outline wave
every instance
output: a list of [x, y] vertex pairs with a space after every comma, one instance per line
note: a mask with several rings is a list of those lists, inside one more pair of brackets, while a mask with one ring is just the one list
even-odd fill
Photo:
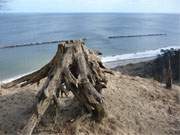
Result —
[[143, 52], [131, 53], [119, 55], [112, 56], [108, 56], [102, 57], [102, 62], [106, 63], [109, 62], [123, 60], [135, 59], [142, 58], [154, 57], [158, 55], [159, 54], [161, 54], [161, 50], [163, 49], [167, 50], [165, 49], [169, 49], [173, 48], [176, 49], [180, 49], [180, 46], [168, 46], [170, 47], [166, 47], [153, 50], [148, 50]]

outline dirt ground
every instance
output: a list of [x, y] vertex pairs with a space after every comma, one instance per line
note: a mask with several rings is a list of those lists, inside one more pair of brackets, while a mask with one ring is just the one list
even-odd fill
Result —
[[[163, 87], [163, 85], [158, 82], [151, 79], [146, 79], [138, 77], [134, 77], [115, 72], [115, 75], [107, 75], [108, 79], [108, 85], [106, 89], [104, 89], [103, 94], [105, 98], [105, 107], [107, 111], [107, 115], [104, 119], [102, 123], [96, 123], [91, 119], [90, 114], [85, 114], [82, 108], [75, 99], [71, 96], [68, 98], [61, 98], [61, 106], [58, 110], [58, 115], [55, 115], [55, 109], [51, 107], [47, 112], [45, 116], [39, 124], [35, 129], [33, 134], [40, 135], [110, 135], [180, 135], [180, 87], [175, 85], [174, 85], [172, 90], [168, 90]], [[8, 134], [9, 135], [15, 135], [19, 133], [27, 121], [27, 120], [31, 114], [31, 108], [33, 104], [37, 91], [41, 86], [32, 85], [22, 88], [16, 87], [9, 89], [4, 89], [0, 88], [0, 135]]]

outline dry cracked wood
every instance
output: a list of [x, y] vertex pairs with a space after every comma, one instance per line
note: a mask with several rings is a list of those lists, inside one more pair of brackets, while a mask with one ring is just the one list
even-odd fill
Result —
[[70, 41], [66, 41], [59, 44], [57, 52], [52, 60], [46, 65], [39, 70], [35, 72], [23, 77], [6, 84], [2, 85], [2, 87], [7, 88], [14, 87], [12, 86], [19, 85], [22, 87], [36, 83], [38, 84], [43, 78], [47, 78], [37, 95], [37, 100], [35, 106], [34, 112], [28, 121], [24, 128], [22, 132], [23, 135], [31, 135], [35, 127], [39, 122], [51, 103], [54, 101], [55, 104], [57, 100], [60, 92], [64, 92], [71, 91], [74, 95], [79, 101], [79, 102], [83, 104], [89, 112], [93, 113], [96, 121], [101, 121], [105, 114], [105, 111], [103, 105], [103, 101], [104, 99], [101, 93], [102, 89], [106, 88], [107, 80], [105, 76], [105, 72], [112, 73], [112, 72], [104, 67], [100, 59], [96, 54], [96, 53], [86, 48], [84, 42], [80, 40], [75, 41], [71, 39]]

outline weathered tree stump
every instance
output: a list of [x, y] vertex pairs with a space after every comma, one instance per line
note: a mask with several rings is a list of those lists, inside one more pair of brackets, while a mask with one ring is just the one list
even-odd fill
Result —
[[58, 49], [56, 54], [50, 62], [39, 70], [35, 72], [23, 77], [1, 86], [5, 88], [9, 88], [19, 84], [22, 88], [23, 87], [30, 84], [39, 83], [42, 79], [46, 78], [46, 79], [42, 87], [39, 91], [37, 95], [37, 100], [35, 106], [34, 111], [32, 115], [25, 126], [22, 132], [23, 135], [31, 135], [35, 127], [39, 122], [51, 103], [58, 104], [59, 93], [64, 92], [71, 91], [74, 95], [79, 101], [81, 103], [85, 106], [87, 110], [93, 114], [96, 121], [101, 121], [105, 114], [105, 111], [103, 105], [103, 101], [104, 99], [101, 93], [102, 89], [106, 88], [107, 80], [105, 76], [105, 72], [112, 73], [112, 72], [105, 68], [102, 63], [99, 57], [93, 51], [86, 48], [83, 41], [80, 40], [76, 41], [72, 40], [70, 41], [65, 41], [58, 45]]

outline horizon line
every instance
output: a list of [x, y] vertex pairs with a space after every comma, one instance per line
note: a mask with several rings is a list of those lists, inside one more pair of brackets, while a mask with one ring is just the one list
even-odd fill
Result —
[[52, 13], [65, 14], [76, 14], [83, 13], [81, 14], [86, 13], [93, 13], [91, 14], [96, 13], [108, 13], [106, 14], [111, 13], [115, 13], [130, 14], [180, 14], [180, 12], [121, 12], [113, 11], [109, 12], [97, 11], [93, 11], [85, 12], [81, 11], [77, 12], [78, 11], [72, 12], [74, 11], [70, 12], [42, 12], [36, 11], [38, 12], [23, 11], [0, 11], [0, 14], [5, 13], [27, 13], [31, 14], [36, 13], [45, 14], [50, 13], [54, 14]]

